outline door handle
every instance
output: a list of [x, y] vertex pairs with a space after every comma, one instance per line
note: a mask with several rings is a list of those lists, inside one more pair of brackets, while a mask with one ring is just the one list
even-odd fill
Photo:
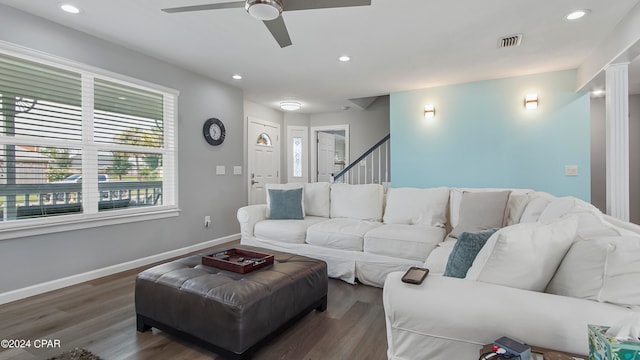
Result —
[[254, 185], [260, 182], [253, 180], [252, 180], [251, 181], [251, 185]]

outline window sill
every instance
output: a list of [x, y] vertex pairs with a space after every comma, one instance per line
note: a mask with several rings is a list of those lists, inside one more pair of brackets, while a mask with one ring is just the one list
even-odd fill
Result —
[[112, 211], [96, 214], [89, 214], [67, 215], [59, 217], [42, 218], [30, 220], [22, 220], [18, 222], [8, 223], [0, 225], [0, 240], [5, 240], [38, 235], [99, 227], [104, 226], [121, 224], [179, 216], [181, 210], [173, 206], [164, 206], [157, 209], [141, 211], [138, 209], [129, 209]]

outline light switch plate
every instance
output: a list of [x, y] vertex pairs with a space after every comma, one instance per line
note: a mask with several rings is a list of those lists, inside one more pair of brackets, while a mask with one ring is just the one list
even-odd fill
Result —
[[576, 165], [565, 165], [565, 176], [578, 176], [579, 172], [578, 171], [578, 166]]
[[233, 174], [236, 175], [241, 175], [242, 173], [242, 167], [240, 166], [233, 166]]
[[226, 167], [223, 165], [219, 165], [217, 166], [216, 167], [216, 175], [225, 175], [226, 173]]

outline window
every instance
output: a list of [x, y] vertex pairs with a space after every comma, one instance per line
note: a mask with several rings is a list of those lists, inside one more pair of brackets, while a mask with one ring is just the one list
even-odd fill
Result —
[[271, 140], [268, 134], [264, 133], [261, 133], [258, 137], [257, 141], [256, 142], [257, 145], [267, 146], [271, 146], [272, 145]]
[[294, 137], [293, 140], [292, 151], [293, 149], [293, 162], [292, 166], [293, 170], [293, 177], [302, 177], [302, 137]]
[[42, 56], [34, 57], [27, 53], [14, 53], [0, 47], [0, 233], [32, 225], [80, 222], [111, 217], [115, 214], [158, 214], [176, 209], [175, 120], [177, 92], [141, 82], [98, 70]]

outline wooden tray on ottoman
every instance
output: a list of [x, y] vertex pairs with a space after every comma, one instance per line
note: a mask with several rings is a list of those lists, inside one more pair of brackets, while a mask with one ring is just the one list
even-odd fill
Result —
[[236, 248], [230, 248], [207, 255], [202, 255], [202, 264], [213, 267], [242, 274], [248, 273], [265, 267], [274, 264], [274, 256], [269, 254], [262, 253]]

